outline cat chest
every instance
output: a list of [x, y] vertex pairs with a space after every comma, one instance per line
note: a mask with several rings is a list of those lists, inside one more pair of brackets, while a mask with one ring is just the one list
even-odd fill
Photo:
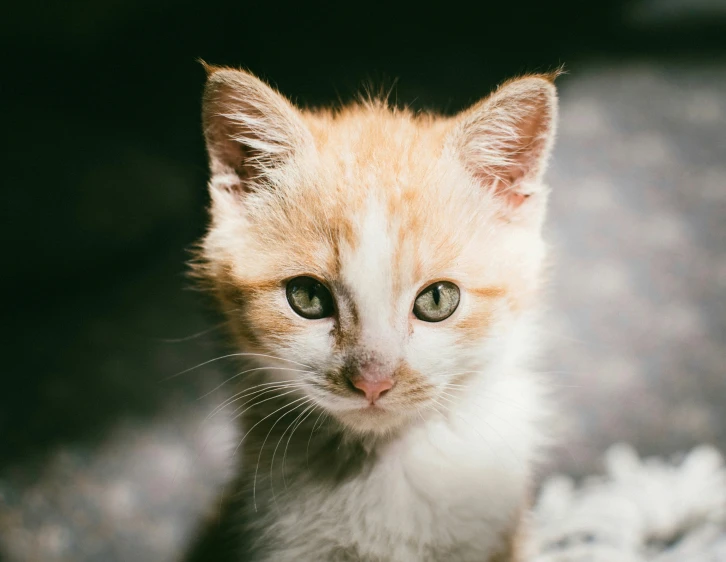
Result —
[[456, 559], [466, 560], [465, 549], [481, 559], [481, 555], [498, 549], [521, 507], [522, 481], [497, 469], [495, 463], [485, 467], [473, 454], [463, 461], [456, 455], [447, 454], [446, 448], [419, 444], [415, 447], [392, 448], [384, 452], [371, 471], [333, 487], [316, 484], [314, 480], [306, 482], [286, 497], [282, 511], [277, 511], [272, 526], [283, 542], [296, 543], [310, 555], [334, 548], [342, 548], [356, 553], [359, 559], [384, 560], [425, 560], [456, 553]]

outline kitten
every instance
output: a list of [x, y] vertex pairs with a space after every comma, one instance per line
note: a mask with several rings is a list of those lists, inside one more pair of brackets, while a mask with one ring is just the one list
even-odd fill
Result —
[[553, 141], [557, 110], [554, 75], [530, 75], [504, 84], [493, 94], [454, 118], [391, 108], [376, 99], [335, 110], [301, 110], [250, 73], [210, 66], [203, 104], [203, 124], [210, 161], [211, 225], [200, 247], [197, 273], [211, 286], [228, 315], [238, 350], [254, 364], [238, 377], [241, 392], [229, 401], [243, 421], [238, 532], [246, 537], [239, 561], [518, 561], [533, 467], [546, 439], [547, 407], [541, 383], [527, 368], [536, 341], [534, 326], [542, 282], [545, 248], [540, 234], [548, 192], [541, 179]]

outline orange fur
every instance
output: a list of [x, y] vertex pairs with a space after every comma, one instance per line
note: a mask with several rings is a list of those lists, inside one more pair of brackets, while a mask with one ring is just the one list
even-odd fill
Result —
[[[304, 332], [304, 325], [291, 319], [279, 297], [285, 278], [310, 274], [331, 284], [340, 278], [342, 262], [362, 244], [361, 215], [372, 200], [385, 212], [392, 243], [392, 292], [404, 295], [442, 276], [453, 277], [472, 298], [467, 311], [448, 322], [447, 329], [458, 331], [458, 340], [473, 341], [486, 335], [502, 303], [513, 311], [526, 308], [539, 284], [541, 255], [537, 234], [545, 192], [541, 189], [532, 193], [509, 195], [517, 177], [538, 178], [539, 167], [532, 164], [548, 145], [555, 106], [547, 100], [552, 98], [551, 75], [531, 76], [505, 84], [495, 94], [455, 118], [391, 108], [384, 102], [375, 100], [335, 110], [297, 110], [274, 92], [243, 73], [224, 68], [206, 67], [211, 80], [206, 99], [212, 108], [227, 107], [251, 93], [234, 89], [257, 89], [252, 93], [273, 109], [271, 120], [289, 116], [296, 121], [287, 128], [294, 134], [307, 129], [309, 139], [291, 139], [284, 148], [299, 147], [297, 167], [275, 177], [280, 169], [266, 170], [267, 165], [283, 168], [288, 164], [259, 159], [263, 181], [268, 171], [271, 178], [249, 188], [253, 196], [235, 186], [213, 187], [212, 228], [202, 246], [200, 275], [236, 294], [233, 304], [243, 301], [244, 343], [256, 342], [271, 353], [280, 342]], [[490, 113], [506, 109], [510, 98], [539, 108], [522, 118], [524, 131], [519, 149], [509, 137], [487, 149], [475, 127], [491, 132], [508, 125], [488, 120]], [[513, 168], [505, 189], [485, 172], [466, 174], [473, 164], [467, 146], [478, 143], [491, 161], [506, 142], [513, 143], [512, 154], [501, 154], [499, 176], [510, 163]], [[224, 162], [215, 164], [215, 143], [239, 143], [218, 137], [220, 115], [206, 115], [213, 170], [224, 170]], [[355, 345], [355, 321], [336, 328], [338, 344]], [[532, 143], [535, 138], [543, 145], [525, 158], [521, 151]], [[255, 208], [247, 210], [245, 198], [256, 197]], [[508, 228], [524, 240], [514, 245]], [[286, 123], [274, 124], [284, 132]], [[254, 148], [243, 148], [247, 157]]]
[[[471, 416], [480, 416], [480, 430], [486, 433], [497, 420], [487, 420], [488, 411], [508, 408], [507, 401], [489, 402], [489, 388], [511, 375], [509, 391], [514, 400], [529, 400], [530, 417], [512, 409], [504, 412], [513, 421], [502, 431], [519, 433], [508, 449], [521, 446], [521, 457], [531, 458], [539, 442], [539, 425], [529, 422], [539, 416], [538, 386], [522, 374], [519, 364], [527, 357], [530, 318], [537, 305], [546, 250], [540, 234], [548, 192], [542, 178], [553, 139], [557, 108], [552, 75], [533, 75], [509, 82], [461, 114], [450, 117], [393, 108], [375, 98], [335, 110], [300, 110], [264, 83], [245, 72], [206, 66], [209, 77], [205, 92], [203, 122], [210, 159], [211, 226], [201, 245], [195, 270], [224, 304], [237, 345], [245, 351], [264, 355], [258, 361], [271, 370], [254, 378], [292, 383], [299, 404], [331, 414], [322, 436], [343, 432], [346, 441], [360, 439], [364, 450], [401, 434], [412, 425], [460, 405]], [[395, 547], [423, 549], [415, 552], [456, 552], [475, 547], [483, 560], [516, 560], [518, 522], [526, 492], [527, 466], [503, 471], [486, 449], [471, 448], [459, 460], [465, 474], [477, 461], [503, 483], [494, 492], [506, 496], [498, 503], [476, 502], [475, 509], [499, 511], [481, 515], [481, 521], [500, 521], [486, 534], [469, 534], [460, 520], [442, 535], [433, 527], [427, 531], [447, 544], [398, 540]], [[317, 301], [321, 286], [330, 294], [333, 309], [316, 318], [301, 312], [285, 293], [289, 280], [302, 276], [315, 279], [306, 285], [289, 284], [295, 295], [304, 286], [303, 300]], [[295, 411], [295, 402], [285, 394], [245, 416], [255, 426], [277, 413], [278, 402], [291, 407], [278, 420]], [[363, 399], [352, 382], [366, 378], [388, 384], [376, 405]], [[458, 300], [445, 317], [432, 317], [415, 307], [451, 304], [451, 284], [458, 290]], [[425, 479], [422, 469], [413, 444], [407, 443], [414, 465], [404, 471]], [[265, 440], [254, 439], [251, 458], [266, 458]], [[457, 484], [435, 477], [426, 486], [454, 490]], [[443, 427], [432, 423], [433, 439], [457, 424], [452, 416]], [[352, 546], [376, 550], [378, 539], [367, 537]], [[326, 446], [332, 466], [338, 461], [336, 449]], [[326, 506], [328, 489], [314, 489]], [[344, 513], [348, 504], [341, 500], [335, 507]], [[314, 529], [320, 518], [312, 517], [308, 526]], [[433, 518], [455, 516], [456, 509]], [[452, 445], [445, 438], [435, 447]], [[313, 548], [304, 540], [298, 548]], [[300, 517], [313, 512], [301, 508]]]

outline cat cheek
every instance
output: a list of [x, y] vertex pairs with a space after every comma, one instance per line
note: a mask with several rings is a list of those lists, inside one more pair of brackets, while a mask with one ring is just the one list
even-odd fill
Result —
[[490, 332], [494, 317], [492, 310], [486, 306], [479, 309], [471, 310], [468, 314], [462, 317], [453, 329], [456, 333], [456, 339], [459, 344], [466, 345], [470, 345], [486, 337]]
[[438, 377], [445, 372], [451, 371], [451, 365], [455, 364], [457, 360], [458, 346], [456, 342], [456, 331], [447, 329], [438, 330], [418, 330], [409, 341], [406, 350], [406, 361], [413, 370], [420, 373], [433, 374], [433, 378], [428, 377], [435, 385]]
[[245, 315], [245, 319], [242, 323], [247, 325], [249, 330], [253, 332], [258, 341], [263, 343], [272, 348], [278, 345], [289, 345], [289, 343], [298, 340], [302, 335], [304, 331], [297, 327], [283, 314], [267, 311], [259, 310], [252, 310]]

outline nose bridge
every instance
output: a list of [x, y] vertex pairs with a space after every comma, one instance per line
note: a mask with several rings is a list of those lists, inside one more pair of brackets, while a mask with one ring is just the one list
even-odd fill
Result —
[[394, 326], [389, 323], [386, 327], [379, 326], [365, 330], [361, 330], [360, 337], [358, 344], [358, 350], [359, 356], [363, 358], [363, 363], [370, 365], [371, 368], [378, 368], [383, 369], [390, 368], [398, 359], [401, 342], [399, 333], [396, 331]]
[[357, 339], [356, 346], [361, 356], [375, 358], [377, 362], [387, 363], [395, 359], [400, 345], [402, 327], [398, 317], [394, 279], [395, 273], [395, 245], [385, 207], [371, 199], [368, 204], [366, 213], [359, 225], [357, 245], [349, 251], [343, 262], [342, 275], [352, 297], [357, 314]]
[[358, 321], [357, 339], [355, 343], [357, 355], [367, 362], [376, 363], [382, 366], [396, 361], [400, 352], [405, 324], [401, 322], [392, 283], [389, 278], [381, 276], [376, 279], [367, 279], [366, 288], [355, 292], [356, 304], [358, 312]]

